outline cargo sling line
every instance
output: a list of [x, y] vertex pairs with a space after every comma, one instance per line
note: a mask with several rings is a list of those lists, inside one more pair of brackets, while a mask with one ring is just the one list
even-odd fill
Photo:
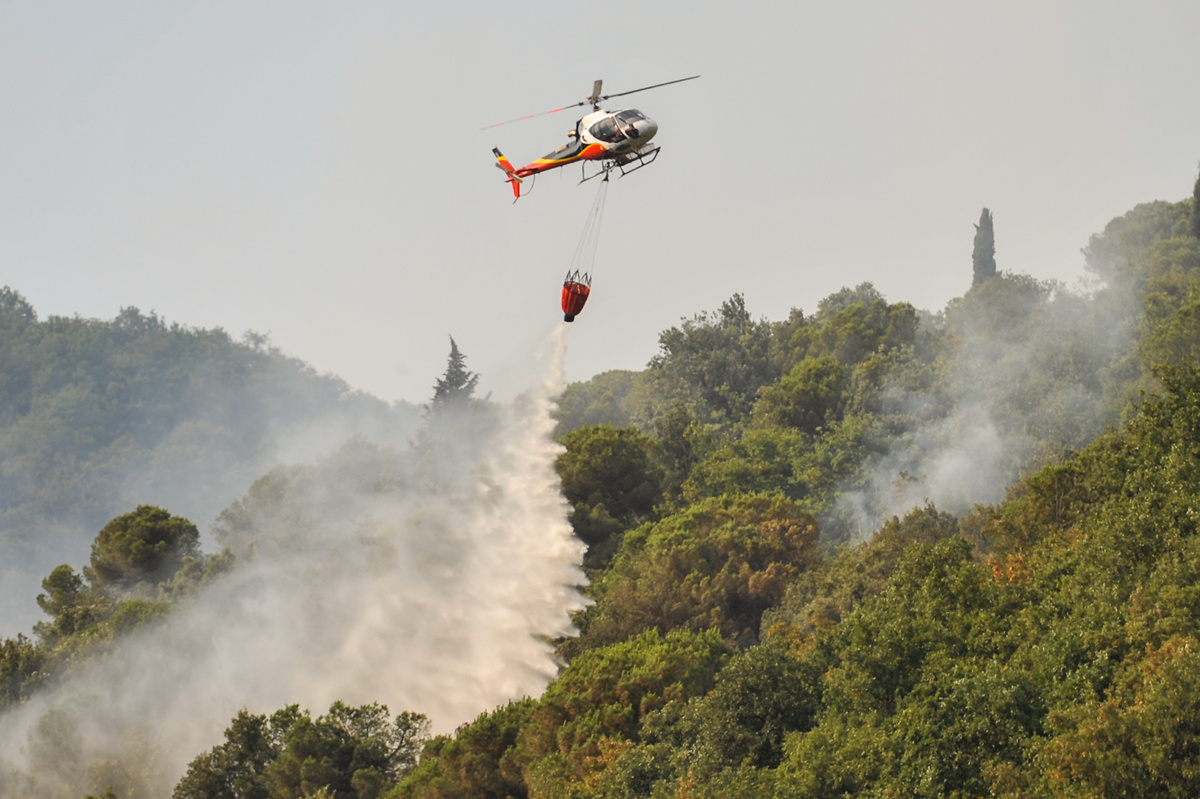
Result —
[[579, 276], [575, 279], [590, 285], [590, 278], [596, 257], [601, 225], [609, 182], [607, 173], [601, 182], [578, 244], [568, 274]]

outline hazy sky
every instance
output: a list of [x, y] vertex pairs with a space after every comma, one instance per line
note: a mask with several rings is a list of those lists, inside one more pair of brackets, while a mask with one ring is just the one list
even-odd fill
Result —
[[937, 311], [970, 285], [973, 226], [983, 205], [994, 211], [999, 268], [1072, 282], [1083, 273], [1079, 248], [1110, 219], [1142, 201], [1188, 197], [1200, 159], [1200, 4], [1192, 0], [1024, 2], [746, 2], [572, 3], [30, 2], [0, 1], [0, 280], [24, 294], [40, 313], [111, 317], [128, 304], [189, 325], [268, 333], [280, 348], [387, 399], [426, 400], [445, 365], [451, 333], [488, 389], [505, 396], [529, 383], [532, 352], [560, 320], [557, 295], [596, 191], [571, 168], [539, 177], [532, 195], [515, 205], [489, 150], [496, 145], [522, 164], [559, 146], [575, 118], [567, 112], [482, 133], [483, 125], [581, 100], [599, 77], [611, 93], [699, 73], [702, 79], [621, 100], [657, 120], [663, 153], [655, 166], [611, 185], [591, 301], [568, 335], [567, 377], [578, 380], [610, 368], [641, 368], [656, 350], [658, 332], [741, 291], [753, 313], [777, 320], [845, 286], [871, 280], [887, 297]]

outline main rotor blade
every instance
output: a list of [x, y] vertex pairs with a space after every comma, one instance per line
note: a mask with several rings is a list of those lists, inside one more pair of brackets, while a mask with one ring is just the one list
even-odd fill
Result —
[[670, 81], [629, 91], [601, 96], [597, 99], [600, 101], [623, 96], [651, 89], [699, 78], [699, 75], [689, 77]]
[[600, 102], [612, 98], [619, 97], [651, 89], [700, 78], [698, 75], [670, 81], [629, 91], [596, 97], [602, 84], [602, 80], [594, 81], [593, 95], [579, 102], [547, 111], [523, 116], [515, 119], [497, 123], [480, 128], [481, 131], [509, 124], [555, 113], [574, 108], [591, 104], [595, 107]]
[[569, 105], [543, 112], [523, 116], [515, 119], [497, 123], [481, 128], [480, 131], [485, 130], [516, 122], [522, 121], [541, 116], [547, 115], [590, 104], [593, 101], [589, 98], [582, 101]]

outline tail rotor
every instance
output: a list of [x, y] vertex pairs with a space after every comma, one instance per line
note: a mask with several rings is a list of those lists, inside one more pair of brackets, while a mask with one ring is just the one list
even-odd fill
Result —
[[517, 173], [511, 162], [501, 152], [498, 148], [493, 148], [493, 152], [497, 160], [496, 166], [506, 173], [509, 178], [505, 181], [512, 185], [514, 197], [514, 202], [521, 197], [520, 190], [523, 179], [517, 175]]

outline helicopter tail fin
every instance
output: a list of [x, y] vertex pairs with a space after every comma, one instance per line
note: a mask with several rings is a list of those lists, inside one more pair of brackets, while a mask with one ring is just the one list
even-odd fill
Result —
[[521, 197], [520, 190], [522, 179], [516, 174], [516, 170], [508, 159], [500, 152], [498, 148], [493, 148], [493, 152], [497, 160], [496, 166], [504, 171], [508, 176], [508, 181], [512, 186], [515, 200]]

